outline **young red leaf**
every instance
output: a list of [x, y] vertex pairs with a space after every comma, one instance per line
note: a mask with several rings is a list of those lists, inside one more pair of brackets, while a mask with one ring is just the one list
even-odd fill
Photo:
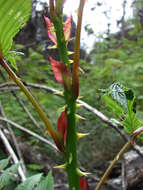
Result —
[[44, 16], [45, 24], [46, 22], [46, 27], [48, 34], [49, 37], [54, 44], [57, 45], [57, 41], [56, 34], [54, 30], [54, 26], [50, 19], [48, 17]]
[[89, 190], [89, 187], [87, 179], [86, 179], [82, 177], [80, 177], [80, 190]]
[[72, 30], [72, 15], [69, 17], [68, 17], [64, 24], [64, 33], [66, 44], [67, 45], [70, 39], [71, 34]]
[[[57, 45], [57, 39], [56, 34], [54, 28], [54, 26], [50, 19], [48, 17], [44, 16], [45, 24], [46, 22], [46, 27], [48, 34], [49, 37], [54, 44]], [[72, 28], [72, 16], [71, 16], [69, 17], [68, 17], [64, 24], [64, 33], [66, 44], [67, 45], [70, 39]]]
[[66, 108], [61, 114], [59, 118], [58, 117], [57, 126], [58, 131], [62, 136], [64, 143], [65, 145], [66, 141], [67, 130], [68, 124], [67, 119], [67, 115]]
[[66, 85], [66, 81], [69, 81], [66, 79], [69, 79], [70, 75], [70, 73], [66, 65], [60, 62], [55, 60], [51, 57], [49, 57], [50, 62], [52, 67], [53, 72], [56, 79], [59, 83]]

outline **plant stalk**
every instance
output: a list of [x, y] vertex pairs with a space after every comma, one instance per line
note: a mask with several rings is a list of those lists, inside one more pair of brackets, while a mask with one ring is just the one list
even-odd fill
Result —
[[68, 126], [66, 142], [66, 167], [67, 165], [66, 169], [68, 176], [69, 186], [69, 190], [74, 190], [72, 189], [79, 190], [80, 190], [80, 185], [79, 180], [80, 178], [78, 173], [77, 172], [77, 167], [78, 169], [77, 162], [77, 143], [76, 126], [76, 120], [75, 116], [76, 108], [76, 102], [71, 100], [72, 101], [67, 102], [68, 108], [67, 107]]
[[[66, 140], [66, 149], [65, 153], [66, 165], [66, 169], [68, 177], [69, 189], [70, 190], [80, 190], [80, 178], [77, 172], [77, 141], [76, 124], [76, 120], [75, 116], [76, 110], [76, 102], [72, 97], [72, 92], [68, 90], [65, 87], [64, 92], [64, 96], [65, 102], [67, 106], [67, 116], [68, 124]], [[54, 24], [56, 34], [57, 38], [57, 45], [59, 53], [60, 61], [67, 65], [69, 65], [69, 58], [67, 52], [66, 42], [65, 40], [63, 28], [63, 24], [62, 15], [58, 17], [55, 17], [51, 16], [53, 24]]]
[[55, 29], [57, 40], [57, 46], [59, 54], [60, 60], [63, 63], [67, 65], [69, 64], [69, 60], [67, 50], [65, 38], [64, 36], [63, 25], [62, 15], [59, 15], [59, 17], [56, 17], [52, 18], [52, 19]]
[[96, 190], [100, 190], [102, 186], [106, 181], [106, 180], [108, 177], [113, 168], [118, 161], [122, 156], [129, 148], [132, 144], [131, 145], [131, 141], [128, 142], [124, 145], [120, 151], [115, 157], [114, 159], [109, 166], [105, 172], [103, 176], [99, 182], [96, 188], [94, 189]]

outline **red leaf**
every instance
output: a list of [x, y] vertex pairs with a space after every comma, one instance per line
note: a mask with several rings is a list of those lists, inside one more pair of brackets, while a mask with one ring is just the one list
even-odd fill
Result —
[[66, 108], [61, 114], [59, 118], [58, 117], [57, 126], [58, 132], [61, 134], [65, 145], [66, 141], [67, 129], [68, 125], [67, 118]]
[[[49, 37], [54, 44], [57, 45], [57, 39], [56, 34], [54, 28], [54, 26], [50, 19], [48, 17], [44, 16], [45, 24], [46, 22], [46, 27], [48, 34]], [[64, 24], [64, 33], [66, 44], [67, 45], [70, 39], [72, 28], [72, 16], [71, 16], [69, 17], [68, 17]]]
[[86, 179], [82, 177], [80, 179], [80, 190], [89, 190], [89, 187], [87, 179]]
[[66, 44], [67, 45], [70, 39], [71, 34], [72, 30], [72, 15], [69, 17], [68, 17], [64, 24], [64, 33]]
[[52, 68], [54, 75], [57, 81], [62, 84], [65, 84], [66, 78], [69, 78], [70, 74], [70, 73], [66, 65], [60, 62], [55, 60], [51, 57], [49, 57], [49, 58]]
[[56, 45], [57, 44], [57, 40], [55, 31], [54, 30], [54, 26], [50, 19], [48, 17], [44, 16], [45, 24], [46, 22], [46, 27], [48, 34], [48, 35], [52, 42]]

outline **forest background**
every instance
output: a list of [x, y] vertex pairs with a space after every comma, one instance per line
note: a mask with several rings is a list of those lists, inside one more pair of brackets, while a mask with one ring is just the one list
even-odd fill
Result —
[[[80, 65], [82, 70], [80, 80], [80, 95], [81, 99], [110, 118], [117, 118], [106, 105], [102, 98], [103, 93], [113, 83], [118, 82], [126, 86], [134, 91], [136, 97], [137, 115], [142, 121], [143, 115], [143, 94], [142, 96], [143, 80], [143, 0], [136, 0], [132, 2], [132, 8], [133, 14], [131, 18], [126, 19], [126, 0], [123, 0], [122, 13], [122, 17], [117, 19], [117, 25], [119, 29], [116, 33], [110, 31], [112, 23], [108, 22], [108, 16], [111, 12], [105, 10], [103, 14], [107, 15], [107, 30], [103, 33], [97, 36], [94, 32], [92, 25], [86, 25], [85, 29], [87, 37], [92, 35], [92, 38], [95, 43], [91, 50], [87, 52], [82, 44]], [[47, 10], [48, 5], [37, 0], [33, 0], [33, 6], [30, 20], [26, 26], [16, 37], [14, 41], [15, 42], [12, 49], [22, 53], [16, 56], [16, 63], [12, 60], [13, 67], [18, 74], [27, 84], [31, 85], [31, 91], [44, 109], [54, 125], [56, 127], [56, 122], [62, 108], [63, 100], [60, 96], [55, 93], [53, 94], [54, 89], [61, 90], [55, 81], [47, 56], [52, 54], [56, 58], [56, 50], [51, 49], [51, 45], [45, 26], [43, 15]], [[87, 109], [81, 107], [78, 114], [84, 118], [79, 123], [79, 130], [85, 133], [89, 133], [88, 137], [79, 142], [78, 149], [79, 160], [81, 167], [85, 168], [96, 176], [100, 176], [106, 168], [109, 162], [124, 144], [124, 140], [118, 132], [104, 122], [98, 117]], [[11, 83], [11, 81], [5, 73], [0, 79], [0, 97], [1, 107], [8, 119], [42, 136], [45, 136], [45, 129], [37, 114], [33, 110], [32, 106], [28, 103], [26, 97], [18, 90], [14, 86], [6, 87], [4, 78]], [[18, 129], [14, 128], [14, 132], [16, 135], [29, 176], [42, 171], [46, 172], [56, 165], [61, 163], [62, 157], [59, 160], [59, 155], [53, 151], [50, 145], [42, 143], [37, 139]], [[8, 157], [1, 142], [0, 155], [0, 160]], [[95, 11], [102, 6], [102, 1], [93, 3], [92, 11]], [[36, 122], [34, 124], [23, 110], [26, 107]], [[64, 182], [64, 177], [59, 178], [57, 177], [65, 174], [55, 172], [58, 180], [57, 183]], [[71, 52], [73, 50], [74, 40], [71, 39], [68, 47]], [[74, 39], [75, 29], [75, 23], [73, 23], [72, 36]], [[36, 10], [37, 3], [41, 3], [42, 9]], [[48, 90], [43, 90], [40, 86], [51, 88]], [[19, 100], [23, 102], [24, 108], [19, 105]], [[15, 94], [13, 96], [10, 90], [14, 90]], [[36, 85], [32, 88], [32, 84]]]

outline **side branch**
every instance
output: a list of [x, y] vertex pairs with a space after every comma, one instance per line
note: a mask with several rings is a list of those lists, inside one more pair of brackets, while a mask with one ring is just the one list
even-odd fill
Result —
[[108, 177], [113, 168], [118, 161], [124, 153], [128, 150], [131, 145], [131, 141], [130, 141], [126, 143], [120, 151], [115, 157], [114, 159], [109, 166], [105, 172], [103, 176], [95, 189], [96, 190], [100, 190], [102, 186], [106, 181], [106, 180]]

